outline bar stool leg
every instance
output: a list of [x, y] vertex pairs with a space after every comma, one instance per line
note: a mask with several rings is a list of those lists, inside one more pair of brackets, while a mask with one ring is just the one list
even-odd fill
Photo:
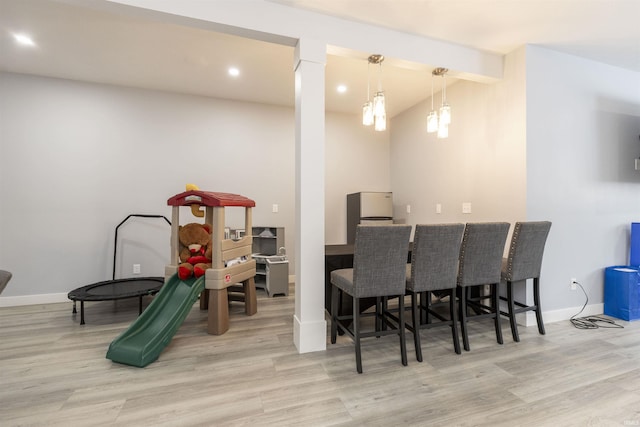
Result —
[[467, 328], [467, 324], [466, 291], [466, 287], [459, 288], [460, 294], [460, 301], [459, 306], [460, 320], [461, 330], [463, 341], [463, 347], [466, 351], [470, 351], [469, 341]]
[[360, 309], [359, 298], [353, 297], [353, 327], [354, 335], [355, 351], [357, 371], [360, 375], [363, 371], [362, 366], [361, 356], [360, 335]]
[[515, 342], [519, 342], [519, 335], [517, 327], [516, 317], [515, 310], [515, 303], [513, 293], [513, 284], [511, 281], [507, 281], [507, 294], [508, 312], [512, 334], [513, 339]]
[[420, 335], [420, 323], [419, 321], [421, 309], [418, 305], [418, 296], [416, 292], [411, 292], [411, 301], [412, 323], [413, 329], [415, 350], [416, 354], [416, 358], [418, 362], [422, 362], [423, 358], [421, 350]]
[[503, 344], [503, 339], [501, 325], [501, 317], [500, 313], [499, 304], [498, 283], [490, 284], [491, 293], [492, 307], [494, 319], [496, 334], [496, 339], [499, 344]]
[[534, 278], [533, 283], [534, 299], [534, 303], [536, 307], [535, 311], [538, 328], [540, 334], [545, 335], [545, 330], [542, 315], [540, 303], [540, 293], [539, 278]]

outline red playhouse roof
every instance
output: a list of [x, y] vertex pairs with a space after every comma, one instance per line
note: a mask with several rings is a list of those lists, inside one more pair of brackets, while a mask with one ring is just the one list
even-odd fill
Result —
[[191, 190], [176, 195], [168, 199], [167, 202], [169, 206], [187, 206], [195, 204], [214, 207], [234, 206], [245, 207], [255, 207], [255, 201], [240, 195], [228, 193], [203, 191], [199, 190]]

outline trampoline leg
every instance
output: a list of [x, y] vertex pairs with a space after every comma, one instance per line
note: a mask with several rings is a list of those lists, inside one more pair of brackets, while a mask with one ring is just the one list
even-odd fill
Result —
[[73, 314], [77, 314], [76, 303], [75, 299], [73, 302], [73, 308], [72, 312]]
[[80, 324], [83, 325], [85, 324], [84, 317], [84, 301], [81, 301], [81, 320]]
[[139, 315], [142, 314], [142, 301], [143, 297], [142, 294], [139, 298]]

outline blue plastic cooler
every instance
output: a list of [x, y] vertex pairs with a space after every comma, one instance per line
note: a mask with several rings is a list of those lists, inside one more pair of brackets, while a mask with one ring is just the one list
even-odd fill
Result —
[[634, 266], [613, 266], [605, 269], [604, 314], [628, 321], [633, 320], [640, 319], [640, 267]]

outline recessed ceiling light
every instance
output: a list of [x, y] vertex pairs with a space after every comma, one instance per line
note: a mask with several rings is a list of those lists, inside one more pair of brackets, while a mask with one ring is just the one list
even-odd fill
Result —
[[240, 73], [239, 69], [235, 67], [231, 67], [228, 69], [228, 73], [230, 76], [237, 77]]
[[25, 46], [35, 46], [35, 44], [33, 40], [28, 35], [22, 34], [14, 34], [14, 37], [17, 43], [18, 43]]
[[347, 90], [347, 86], [345, 85], [339, 85], [337, 88], [337, 92], [340, 93], [345, 93]]

